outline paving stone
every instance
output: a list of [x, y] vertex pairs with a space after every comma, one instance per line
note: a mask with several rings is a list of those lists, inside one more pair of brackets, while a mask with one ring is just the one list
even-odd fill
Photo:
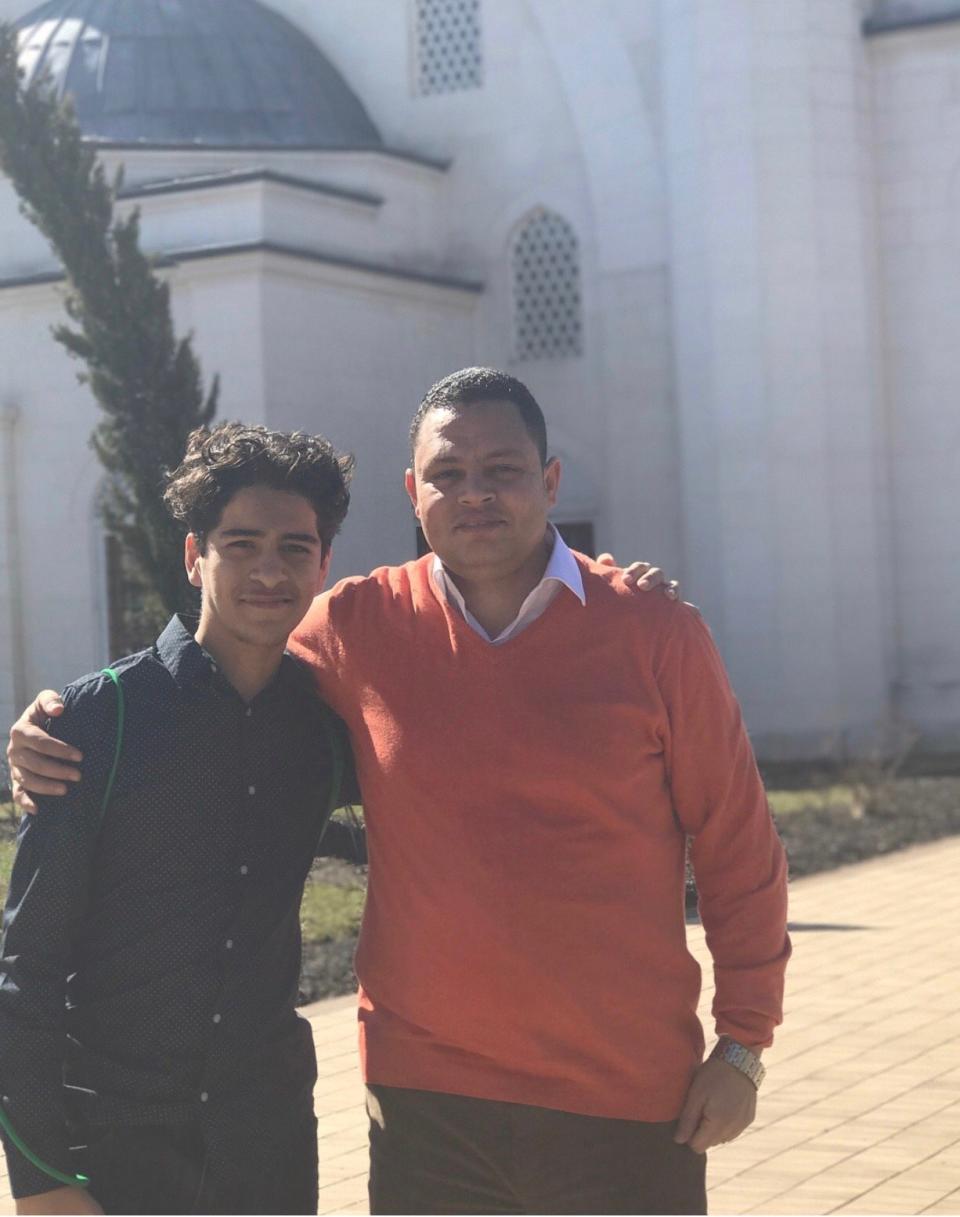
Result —
[[920, 1211], [930, 1214], [949, 1214], [954, 1216], [960, 1212], [960, 1189], [957, 1189], [933, 1204]]

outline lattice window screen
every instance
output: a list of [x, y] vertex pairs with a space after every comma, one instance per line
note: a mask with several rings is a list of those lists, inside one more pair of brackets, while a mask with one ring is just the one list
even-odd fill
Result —
[[517, 359], [544, 359], [580, 355], [582, 351], [582, 317], [578, 239], [572, 227], [561, 215], [541, 209], [530, 217], [520, 230], [513, 244], [512, 267], [514, 310], [514, 354]]
[[480, 19], [480, 0], [415, 0], [417, 65], [415, 90], [422, 95], [446, 93], [481, 87], [483, 71]]

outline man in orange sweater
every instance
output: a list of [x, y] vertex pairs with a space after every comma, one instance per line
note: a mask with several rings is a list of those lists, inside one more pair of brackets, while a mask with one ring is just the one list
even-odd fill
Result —
[[[345, 582], [316, 601], [294, 636], [291, 649], [313, 666], [322, 695], [348, 723], [356, 751], [367, 825], [371, 883], [358, 953], [361, 1039], [371, 1121], [371, 1197], [373, 1212], [699, 1212], [705, 1209], [703, 1150], [737, 1136], [753, 1119], [761, 1053], [779, 1020], [786, 958], [786, 867], [738, 708], [707, 628], [693, 607], [628, 592], [612, 571], [571, 553], [546, 518], [559, 490], [560, 466], [548, 458], [543, 414], [522, 383], [490, 369], [467, 369], [433, 386], [414, 420], [407, 490], [434, 555]], [[684, 855], [688, 836], [715, 973], [717, 1048], [706, 1062], [697, 1014], [700, 970], [685, 946]]]
[[[786, 868], [737, 706], [709, 633], [694, 608], [626, 591], [615, 572], [572, 554], [546, 519], [559, 487], [560, 465], [548, 459], [544, 415], [522, 383], [490, 369], [467, 369], [433, 386], [414, 419], [407, 490], [435, 556], [346, 581], [315, 601], [290, 647], [314, 668], [320, 692], [351, 728], [364, 798], [370, 865], [369, 894], [359, 949], [361, 1043], [371, 1121], [372, 1212], [703, 1212], [705, 1207], [703, 1150], [737, 1135], [752, 1121], [763, 1050], [780, 1018], [786, 958]], [[715, 972], [717, 1048], [703, 1064], [703, 1033], [697, 1018], [700, 970], [685, 946], [684, 853], [688, 835]]]

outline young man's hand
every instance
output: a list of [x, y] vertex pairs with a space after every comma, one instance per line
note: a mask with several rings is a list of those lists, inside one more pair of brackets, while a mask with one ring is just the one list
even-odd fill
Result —
[[16, 1211], [18, 1215], [73, 1214], [88, 1214], [101, 1215], [104, 1211], [88, 1192], [78, 1187], [62, 1187], [48, 1192], [18, 1199], [16, 1203]]
[[41, 726], [47, 718], [59, 716], [63, 711], [63, 703], [58, 692], [44, 689], [11, 728], [7, 751], [14, 803], [23, 811], [34, 814], [38, 809], [30, 794], [62, 795], [67, 793], [67, 783], [79, 781], [82, 774], [77, 766], [83, 755], [75, 748], [48, 735]]
[[[670, 599], [675, 600], [679, 598], [679, 582], [675, 580], [668, 580], [662, 570], [649, 563], [637, 561], [624, 568], [623, 574], [624, 582], [638, 591], [647, 591], [659, 588]], [[612, 554], [606, 552], [598, 555], [597, 560], [601, 565], [612, 566], [618, 565]]]
[[751, 1080], [734, 1067], [719, 1059], [707, 1059], [695, 1073], [680, 1116], [674, 1138], [677, 1143], [685, 1143], [697, 1153], [703, 1153], [710, 1147], [733, 1140], [754, 1121], [756, 1110], [757, 1092]]

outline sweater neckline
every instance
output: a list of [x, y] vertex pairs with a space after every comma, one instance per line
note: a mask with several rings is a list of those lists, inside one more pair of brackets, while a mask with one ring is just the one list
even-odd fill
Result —
[[[466, 645], [481, 649], [489, 656], [512, 652], [524, 639], [544, 633], [551, 621], [556, 622], [574, 608], [584, 610], [586, 605], [581, 603], [568, 586], [562, 584], [553, 600], [535, 620], [503, 642], [495, 643], [482, 637], [472, 628], [456, 605], [451, 603], [432, 576], [432, 555], [427, 555], [421, 570], [421, 577], [425, 578], [428, 585], [428, 593], [433, 599], [442, 613], [452, 624], [452, 628], [458, 639], [467, 638]], [[582, 563], [577, 559], [582, 575], [587, 575]], [[585, 580], [585, 598], [587, 593]]]

